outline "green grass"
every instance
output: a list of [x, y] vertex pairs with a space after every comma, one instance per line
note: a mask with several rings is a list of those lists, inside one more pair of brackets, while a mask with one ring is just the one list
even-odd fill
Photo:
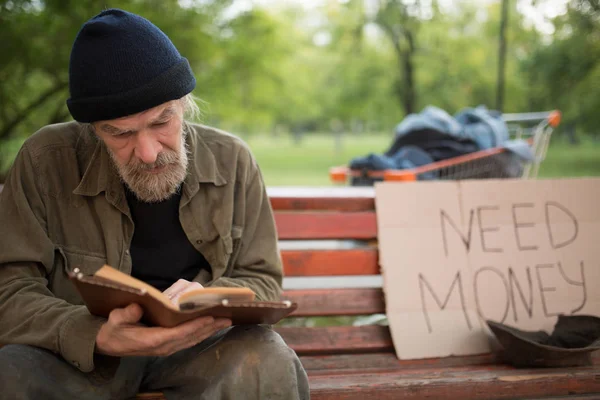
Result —
[[600, 175], [600, 143], [589, 140], [585, 140], [580, 144], [575, 146], [560, 142], [552, 143], [548, 150], [546, 158], [542, 163], [540, 167], [540, 177], [569, 177], [596, 176]]
[[[252, 136], [245, 139], [250, 146], [260, 165], [268, 186], [317, 186], [332, 185], [329, 178], [329, 168], [338, 165], [346, 165], [353, 157], [366, 155], [370, 153], [382, 153], [392, 142], [392, 135], [376, 134], [349, 135], [344, 137], [337, 150], [334, 137], [321, 134], [310, 134], [305, 136], [298, 145], [288, 136], [273, 137], [269, 136]], [[539, 177], [565, 177], [600, 176], [600, 143], [585, 139], [577, 146], [569, 145], [556, 136], [552, 141], [546, 157], [540, 168]]]
[[331, 185], [328, 173], [331, 166], [346, 165], [352, 157], [365, 155], [371, 152], [381, 153], [391, 144], [391, 138], [380, 134], [376, 135], [346, 136], [337, 152], [333, 136], [318, 134], [305, 135], [299, 144], [294, 143], [290, 136], [271, 137], [267, 136], [254, 136], [246, 139], [258, 161], [268, 186], [314, 186]]

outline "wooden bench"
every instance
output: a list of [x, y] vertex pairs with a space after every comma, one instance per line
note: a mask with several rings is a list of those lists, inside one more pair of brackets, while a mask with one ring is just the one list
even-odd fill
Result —
[[[274, 327], [298, 354], [309, 376], [312, 399], [422, 399], [467, 399], [562, 398], [591, 399], [600, 397], [600, 356], [596, 353], [594, 366], [574, 368], [536, 369], [517, 369], [501, 363], [501, 354], [487, 354], [474, 356], [400, 361], [395, 356], [389, 330], [386, 326], [376, 325], [354, 326], [290, 326], [296, 318], [311, 317], [368, 316], [386, 313], [384, 297], [381, 289], [376, 242], [377, 231], [372, 188], [344, 188], [315, 189], [305, 188], [269, 188], [269, 194], [275, 213], [286, 277], [284, 297], [299, 303], [297, 313]], [[359, 287], [331, 288], [324, 285], [332, 276], [346, 282], [359, 279]], [[138, 400], [165, 400], [161, 393], [143, 393], [136, 396]]]

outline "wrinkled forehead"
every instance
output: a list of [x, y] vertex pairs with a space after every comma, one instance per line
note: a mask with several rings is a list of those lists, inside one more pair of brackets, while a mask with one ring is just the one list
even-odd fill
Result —
[[116, 133], [129, 130], [138, 130], [147, 126], [166, 123], [173, 117], [180, 117], [182, 114], [182, 105], [177, 101], [171, 101], [133, 115], [123, 117], [111, 120], [99, 121], [94, 123], [95, 128], [107, 133]]

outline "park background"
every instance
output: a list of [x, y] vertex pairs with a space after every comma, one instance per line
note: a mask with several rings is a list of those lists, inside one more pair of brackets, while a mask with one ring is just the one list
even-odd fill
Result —
[[563, 121], [552, 137], [546, 160], [541, 164], [540, 177], [600, 175], [600, 4], [598, 0], [259, 0], [130, 0], [114, 1], [82, 0], [0, 0], [0, 184], [23, 141], [43, 125], [71, 120], [65, 102], [68, 97], [68, 62], [71, 45], [82, 23], [105, 8], [117, 7], [141, 14], [159, 26], [190, 61], [197, 78], [196, 96], [203, 113], [201, 122], [241, 136], [255, 153], [268, 186], [295, 185], [331, 185], [327, 171], [334, 165], [346, 165], [354, 157], [384, 152], [392, 142], [394, 129], [409, 113], [417, 113], [430, 104], [452, 113], [480, 105], [507, 113], [561, 110]]

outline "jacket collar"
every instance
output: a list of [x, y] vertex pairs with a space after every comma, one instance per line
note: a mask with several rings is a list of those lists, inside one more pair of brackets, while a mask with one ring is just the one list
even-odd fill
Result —
[[211, 183], [217, 186], [222, 186], [228, 183], [224, 176], [224, 172], [220, 169], [215, 156], [212, 150], [202, 138], [201, 129], [197, 129], [191, 124], [184, 122], [184, 129], [186, 132], [186, 141], [190, 154], [188, 168], [188, 174], [184, 182], [184, 185], [190, 194], [196, 191], [200, 183]]
[[[91, 129], [83, 129], [81, 136], [77, 144], [77, 153], [81, 155], [85, 171], [79, 185], [74, 189], [73, 194], [85, 196], [95, 196], [104, 191], [108, 200], [116, 205], [125, 200], [124, 189], [117, 171], [106, 148], [96, 137]], [[186, 141], [189, 151], [188, 173], [184, 181], [184, 189], [190, 197], [198, 191], [200, 183], [211, 183], [217, 186], [221, 186], [228, 183], [219, 167], [214, 154], [202, 138], [198, 131], [185, 121], [184, 128], [187, 132]]]

